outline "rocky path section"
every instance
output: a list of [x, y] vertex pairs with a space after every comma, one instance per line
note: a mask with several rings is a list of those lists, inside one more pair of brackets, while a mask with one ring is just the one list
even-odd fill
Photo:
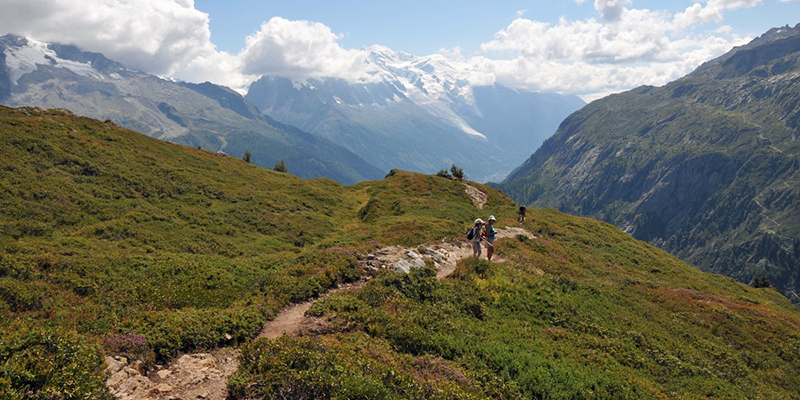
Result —
[[[141, 364], [129, 364], [123, 357], [107, 358], [106, 363], [111, 374], [107, 385], [116, 398], [122, 400], [179, 400], [199, 399], [222, 400], [227, 397], [227, 380], [238, 368], [239, 349], [221, 349], [214, 352], [183, 355], [172, 362], [168, 367], [158, 368], [147, 375], [143, 375]], [[365, 270], [391, 269], [407, 273], [412, 268], [423, 266], [428, 261], [436, 267], [438, 279], [443, 279], [454, 271], [459, 260], [472, 255], [471, 245], [461, 239], [425, 244], [413, 249], [400, 246], [393, 246], [382, 248], [368, 255], [361, 263]], [[316, 331], [324, 322], [304, 315], [313, 303], [334, 293], [345, 290], [357, 290], [365, 285], [367, 281], [363, 280], [328, 291], [317, 299], [287, 306], [271, 321], [267, 322], [258, 337], [277, 338], [283, 335], [298, 336]], [[497, 232], [497, 239], [510, 238], [520, 235], [535, 239], [533, 234], [521, 228], [507, 226]], [[503, 259], [495, 257], [495, 262], [503, 262]]]
[[[470, 244], [462, 240], [453, 240], [423, 245], [413, 249], [400, 246], [393, 246], [382, 248], [368, 255], [366, 260], [362, 262], [362, 267], [368, 270], [392, 269], [398, 272], [408, 273], [413, 268], [425, 265], [426, 260], [431, 260], [437, 271], [437, 278], [442, 279], [448, 276], [455, 270], [458, 261], [472, 255], [472, 249]], [[296, 336], [307, 330], [312, 329], [318, 324], [314, 318], [305, 316], [305, 312], [317, 301], [342, 290], [357, 289], [366, 285], [365, 280], [341, 287], [328, 292], [319, 298], [289, 306], [279, 313], [274, 320], [267, 322], [259, 337], [276, 338], [284, 334], [291, 336]], [[532, 239], [536, 238], [532, 233], [522, 228], [508, 226], [497, 231], [497, 239], [510, 238], [522, 235]], [[495, 257], [495, 262], [503, 262], [503, 258]]]
[[141, 364], [129, 364], [124, 357], [106, 358], [106, 365], [111, 374], [107, 384], [112, 393], [117, 399], [134, 400], [157, 399], [161, 400], [216, 399], [221, 400], [227, 398], [227, 378], [238, 369], [238, 350], [227, 348], [208, 353], [186, 354], [172, 361], [169, 366], [157, 368], [146, 376], [142, 374]]
[[261, 338], [275, 339], [285, 334], [289, 336], [299, 336], [301, 332], [313, 329], [316, 325], [314, 319], [305, 316], [306, 311], [317, 301], [338, 292], [345, 290], [352, 290], [360, 288], [364, 286], [367, 282], [362, 280], [357, 282], [344, 285], [324, 293], [321, 297], [300, 303], [292, 304], [286, 307], [271, 321], [267, 322], [256, 339]]
[[479, 210], [482, 210], [485, 204], [488, 200], [488, 194], [482, 190], [478, 188], [468, 184], [464, 183], [465, 191]]

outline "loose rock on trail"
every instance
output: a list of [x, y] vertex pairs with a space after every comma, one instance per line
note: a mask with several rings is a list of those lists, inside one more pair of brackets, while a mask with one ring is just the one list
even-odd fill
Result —
[[[130, 364], [122, 357], [106, 357], [106, 364], [111, 376], [106, 383], [113, 395], [119, 400], [179, 400], [198, 399], [221, 400], [227, 398], [227, 378], [238, 369], [238, 349], [223, 348], [209, 353], [185, 354], [172, 361], [169, 366], [157, 368], [144, 376], [141, 363]], [[368, 255], [361, 263], [365, 270], [391, 269], [406, 273], [412, 268], [422, 266], [428, 259], [436, 267], [438, 279], [443, 279], [452, 273], [460, 259], [472, 256], [472, 246], [461, 238], [422, 245], [415, 248], [392, 246], [379, 249]], [[304, 315], [313, 303], [332, 294], [345, 290], [356, 290], [366, 285], [366, 280], [361, 280], [329, 291], [318, 298], [286, 306], [272, 321], [268, 321], [258, 336], [273, 339], [283, 335], [298, 336], [318, 332], [324, 325], [324, 321]], [[507, 226], [497, 231], [497, 239], [511, 238], [522, 235], [535, 240], [535, 235], [522, 228]], [[479, 196], [475, 191], [485, 194], [478, 189], [465, 184], [468, 194], [471, 188], [475, 190], [469, 196]], [[502, 258], [495, 257], [493, 262], [504, 262]], [[472, 197], [477, 205], [480, 198]], [[478, 208], [486, 201], [484, 197]]]

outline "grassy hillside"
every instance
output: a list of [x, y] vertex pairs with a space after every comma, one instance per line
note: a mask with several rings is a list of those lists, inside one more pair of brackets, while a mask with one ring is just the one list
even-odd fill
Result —
[[[145, 368], [186, 351], [247, 343], [287, 303], [313, 297], [331, 286], [360, 278], [359, 258], [378, 247], [397, 244], [409, 246], [460, 236], [474, 218], [495, 214], [502, 225], [513, 224], [515, 206], [504, 194], [475, 183], [490, 194], [484, 210], [478, 212], [459, 182], [395, 170], [383, 180], [346, 187], [326, 179], [304, 180], [206, 151], [162, 142], [106, 123], [56, 111], [0, 108], [0, 398], [105, 398], [103, 355], [123, 355], [144, 361]], [[243, 348], [242, 368], [230, 383], [231, 393], [240, 398], [307, 392], [309, 397], [465, 398], [534, 396], [557, 397], [694, 395], [715, 392], [736, 397], [763, 392], [765, 397], [796, 397], [800, 313], [772, 289], [752, 289], [716, 275], [704, 274], [610, 226], [549, 211], [535, 211], [526, 226], [541, 238], [502, 241], [497, 250], [508, 262], [496, 265], [474, 260], [463, 263], [452, 278], [437, 282], [426, 268], [411, 275], [381, 274], [361, 292], [332, 297], [316, 306], [313, 313], [332, 317], [331, 334], [311, 338], [256, 342]]]
[[[460, 184], [432, 177], [409, 178], [406, 173], [376, 184], [345, 187], [327, 179], [304, 180], [203, 150], [162, 142], [106, 123], [56, 111], [0, 108], [0, 322], [0, 393], [24, 393], [28, 387], [64, 396], [55, 366], [71, 366], [94, 378], [92, 390], [103, 390], [99, 350], [126, 354], [144, 359], [148, 364], [186, 350], [238, 343], [253, 338], [267, 319], [286, 303], [317, 295], [335, 283], [355, 279], [360, 275], [353, 252], [327, 251], [331, 247], [363, 248], [400, 243], [422, 243], [443, 232], [456, 232], [473, 217], [471, 203]], [[422, 193], [432, 210], [446, 210], [445, 203], [459, 203], [429, 222], [403, 214], [409, 197]], [[66, 356], [58, 346], [66, 340], [81, 357]], [[370, 240], [372, 230], [381, 232], [381, 238]]]
[[534, 210], [525, 227], [537, 234], [536, 241], [524, 237], [496, 242], [505, 263], [490, 263], [483, 259], [465, 259], [451, 277], [437, 282], [432, 271], [420, 270], [408, 276], [385, 274], [359, 292], [335, 295], [316, 303], [310, 312], [331, 320], [328, 334], [312, 338], [264, 340], [245, 346], [242, 367], [229, 385], [236, 398], [279, 398], [293, 392], [304, 398], [775, 398], [800, 398], [800, 312], [773, 289], [754, 289], [722, 276], [703, 273], [656, 248], [635, 240], [608, 224], [561, 214], [552, 210]]

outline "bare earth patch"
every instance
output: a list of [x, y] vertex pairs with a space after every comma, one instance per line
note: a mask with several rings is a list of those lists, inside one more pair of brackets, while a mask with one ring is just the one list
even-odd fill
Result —
[[511, 227], [507, 226], [503, 229], [498, 231], [497, 238], [512, 238], [518, 235], [522, 235], [532, 240], [537, 238], [531, 232], [519, 227]]
[[471, 185], [464, 183], [465, 191], [476, 205], [479, 210], [482, 210], [485, 204], [488, 200], [488, 194], [478, 188]]
[[227, 385], [228, 377], [238, 369], [238, 349], [224, 348], [208, 353], [185, 354], [172, 361], [169, 366], [154, 369], [146, 376], [142, 375], [141, 371], [133, 365], [127, 365], [127, 361], [123, 358], [105, 360], [113, 375], [106, 383], [117, 399], [134, 400], [156, 399], [161, 400], [196, 399], [217, 399], [221, 400], [227, 398]]

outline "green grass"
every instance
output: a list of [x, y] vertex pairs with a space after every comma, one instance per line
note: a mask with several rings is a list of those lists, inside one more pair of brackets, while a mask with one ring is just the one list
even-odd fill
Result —
[[[702, 273], [662, 251], [635, 240], [609, 225], [545, 210], [534, 210], [526, 226], [541, 237], [533, 241], [524, 237], [498, 241], [498, 253], [509, 261], [499, 264], [471, 258], [463, 260], [448, 280], [436, 281], [433, 271], [418, 270], [410, 275], [385, 274], [357, 293], [334, 295], [313, 305], [311, 314], [329, 317], [333, 324], [333, 333], [318, 340], [323, 352], [339, 352], [338, 347], [325, 347], [326, 341], [345, 342], [366, 336], [374, 343], [389, 343], [391, 357], [431, 357], [453, 363], [476, 385], [483, 398], [799, 398], [800, 314], [787, 300], [771, 289], [754, 289], [721, 276]], [[294, 366], [268, 374], [254, 374], [247, 364], [239, 374], [251, 374], [248, 382], [268, 385], [305, 371], [305, 366]], [[453, 378], [441, 375], [439, 384], [458, 384]], [[452, 396], [467, 399], [476, 395], [472, 392]], [[337, 368], [317, 373], [325, 378]], [[366, 363], [378, 361], [365, 353]]]
[[[340, 283], [359, 279], [358, 254], [380, 245], [419, 244], [461, 231], [460, 224], [473, 218], [474, 208], [460, 183], [398, 171], [384, 181], [347, 187], [325, 179], [306, 180], [252, 165], [237, 158], [158, 141], [106, 123], [57, 111], [0, 108], [0, 335], [11, 335], [21, 329], [41, 328], [46, 332], [67, 331], [86, 338], [87, 346], [105, 346], [103, 351], [141, 358], [149, 364], [163, 362], [179, 352], [247, 342], [285, 304], [311, 298]], [[52, 379], [5, 380], [16, 393], [56, 390]], [[0, 366], [11, 361], [18, 350], [0, 346]], [[0, 376], [16, 376], [18, 370], [7, 366]], [[102, 381], [102, 374], [95, 374], [95, 384]]]
[[450, 278], [437, 282], [431, 269], [421, 269], [410, 275], [379, 274], [361, 292], [331, 296], [313, 307], [311, 313], [332, 318], [331, 333], [311, 338], [250, 341], [283, 306], [317, 296], [329, 288], [364, 275], [358, 263], [377, 247], [400, 244], [410, 246], [460, 237], [475, 218], [495, 214], [499, 226], [515, 225], [516, 207], [504, 194], [472, 182], [490, 195], [484, 210], [478, 211], [458, 181], [395, 170], [383, 180], [346, 187], [326, 179], [304, 180], [206, 151], [165, 143], [108, 124], [59, 112], [0, 109], [0, 398], [104, 398], [103, 355], [123, 355], [151, 366], [184, 352], [243, 344], [241, 366], [228, 387], [235, 398], [281, 397], [292, 391], [322, 398], [700, 397], [711, 394], [726, 397], [798, 398], [798, 311], [773, 289], [752, 289], [720, 276], [705, 274], [609, 225], [545, 210], [532, 210], [524, 226], [540, 238], [499, 240], [497, 253], [508, 261], [504, 265], [466, 259]]

